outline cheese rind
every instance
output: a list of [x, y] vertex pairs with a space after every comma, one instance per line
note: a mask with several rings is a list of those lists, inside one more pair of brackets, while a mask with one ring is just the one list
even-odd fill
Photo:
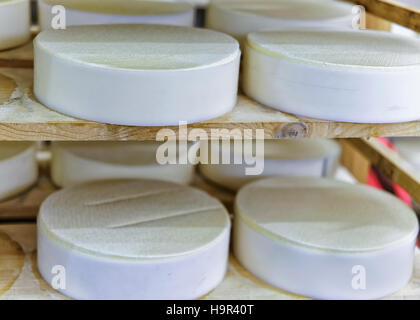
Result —
[[[332, 177], [336, 171], [341, 150], [340, 145], [333, 140], [323, 139], [295, 140], [279, 139], [277, 140], [264, 140], [264, 154], [254, 158], [258, 161], [264, 164], [263, 171], [260, 175], [246, 175], [246, 168], [252, 168], [257, 165], [250, 159], [245, 159], [244, 154], [245, 147], [242, 144], [242, 150], [236, 150], [232, 142], [230, 150], [225, 152], [230, 152], [230, 164], [200, 164], [199, 168], [202, 175], [207, 179], [219, 185], [235, 191], [246, 184], [258, 179], [265, 178], [271, 176], [301, 176], [324, 177]], [[235, 154], [240, 154], [242, 160], [242, 164], [234, 164], [234, 160]], [[255, 149], [255, 140], [252, 147]], [[226, 151], [220, 150], [221, 154]]]
[[51, 171], [51, 176], [54, 183], [59, 186], [65, 187], [81, 183], [99, 180], [118, 179], [134, 179], [138, 178], [151, 179], [170, 181], [182, 184], [188, 184], [192, 181], [194, 173], [194, 165], [190, 164], [179, 164], [180, 160], [187, 160], [189, 151], [183, 152], [178, 152], [167, 159], [168, 164], [159, 164], [156, 159], [158, 147], [162, 144], [155, 142], [53, 142], [51, 150], [52, 154]]
[[71, 297], [79, 299], [191, 299], [200, 297], [215, 287], [223, 278], [227, 266], [230, 226], [229, 216], [221, 203], [198, 190], [173, 183], [153, 180], [128, 180], [90, 183], [67, 188], [52, 195], [42, 204], [38, 220], [38, 268], [49, 284], [55, 278], [50, 269], [55, 265], [63, 265], [66, 270], [67, 288], [58, 291]]
[[30, 2], [27, 0], [2, 0], [0, 3], [0, 51], [18, 46], [29, 40], [30, 36]]
[[381, 123], [409, 121], [420, 119], [420, 112], [417, 106], [420, 102], [420, 92], [415, 85], [420, 82], [420, 46], [417, 40], [379, 31], [326, 31], [290, 30], [286, 31], [259, 32], [248, 35], [244, 58], [242, 86], [245, 93], [259, 102], [276, 109], [303, 116], [336, 121], [367, 123]]
[[112, 0], [38, 0], [39, 19], [41, 30], [46, 30], [52, 28], [51, 24], [57, 12], [53, 15], [52, 10], [54, 6], [62, 6], [65, 8], [66, 26], [101, 24], [158, 24], [188, 26], [193, 26], [194, 20], [194, 11], [191, 4], [184, 2], [158, 1], [146, 1], [130, 0], [126, 1]]
[[245, 39], [248, 33], [264, 30], [278, 30], [294, 28], [325, 28], [338, 29], [343, 28], [350, 29], [355, 16], [352, 12], [352, 5], [343, 2], [333, 1], [294, 0], [272, 1], [268, 0], [259, 1], [253, 0], [249, 1], [237, 0], [226, 1], [212, 1], [207, 11], [206, 22], [206, 27], [229, 34], [241, 41]]
[[28, 188], [34, 184], [38, 177], [38, 168], [36, 158], [36, 150], [37, 148], [35, 143], [23, 142], [0, 142], [0, 201], [13, 196], [14, 196]]
[[[400, 289], [408, 282], [412, 274], [414, 250], [418, 228], [418, 223], [413, 211], [397, 199], [383, 192], [364, 186], [354, 185], [327, 179], [303, 178], [271, 178], [251, 183], [240, 190], [235, 202], [234, 252], [241, 264], [251, 272], [265, 281], [282, 289], [306, 296], [325, 299], [369, 299], [382, 297]], [[355, 290], [352, 286], [354, 274], [359, 272], [362, 265], [367, 281], [366, 290]], [[282, 277], [291, 267], [294, 271], [286, 277]]]
[[60, 112], [84, 119], [116, 124], [149, 126], [170, 125], [179, 125], [179, 121], [196, 122], [211, 119], [230, 111], [236, 105], [240, 52], [237, 41], [226, 35], [208, 30], [183, 27], [154, 25], [118, 25], [102, 26], [78, 26], [59, 31], [43, 31], [35, 40], [34, 93], [39, 100], [47, 106]]

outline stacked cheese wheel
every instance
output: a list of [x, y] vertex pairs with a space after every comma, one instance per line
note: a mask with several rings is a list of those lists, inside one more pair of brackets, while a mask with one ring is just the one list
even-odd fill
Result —
[[293, 293], [316, 298], [329, 299], [370, 299], [383, 297], [400, 289], [407, 284], [412, 274], [414, 251], [418, 229], [417, 219], [413, 211], [402, 202], [387, 193], [365, 186], [354, 185], [327, 179], [305, 178], [270, 178], [251, 183], [240, 190], [235, 202], [234, 252], [241, 264], [252, 273], [270, 284]]
[[[79, 299], [191, 299], [201, 297], [217, 286], [223, 279], [227, 265], [230, 228], [229, 216], [221, 203], [202, 192], [192, 188], [168, 182], [149, 180], [95, 182], [67, 188], [52, 195], [42, 204], [38, 220], [38, 265], [41, 275], [51, 284], [55, 284], [59, 291], [68, 296]], [[57, 272], [65, 272], [65, 286], [57, 280]]]
[[229, 34], [242, 41], [248, 33], [263, 30], [278, 30], [294, 28], [315, 28], [350, 29], [356, 17], [352, 10], [352, 5], [344, 2], [334, 1], [298, 0], [284, 0], [280, 1], [266, 0], [244, 0], [217, 0], [211, 2], [207, 12], [206, 23], [206, 27]]
[[29, 0], [0, 0], [0, 50], [12, 48], [21, 45], [30, 39], [30, 5]]
[[271, 31], [251, 33], [247, 37], [243, 70], [243, 89], [247, 95], [268, 106], [299, 115], [336, 121], [371, 123], [396, 122], [415, 120], [420, 118], [420, 91], [417, 86], [420, 81], [420, 42], [415, 39], [403, 37], [380, 31], [326, 31], [291, 30], [287, 31]]
[[71, 27], [65, 30], [50, 30], [42, 32], [35, 40], [34, 92], [37, 98], [47, 106], [60, 112], [84, 119], [116, 124], [151, 126], [166, 125], [178, 125], [180, 121], [195, 122], [217, 117], [231, 110], [236, 104], [240, 52], [238, 42], [231, 37], [214, 31], [175, 26], [147, 25], [102, 25], [100, 26], [81, 26]]
[[36, 158], [36, 144], [28, 142], [0, 142], [0, 200], [6, 199], [23, 191], [31, 186], [36, 182], [38, 175], [38, 168]]
[[[280, 139], [276, 140], [247, 141], [236, 144], [233, 142], [229, 145], [225, 146], [221, 145], [219, 149], [220, 154], [218, 163], [214, 163], [210, 153], [208, 164], [200, 164], [200, 171], [205, 178], [222, 186], [232, 190], [237, 190], [244, 185], [254, 180], [269, 176], [302, 176], [325, 177], [332, 177], [336, 170], [340, 153], [340, 146], [336, 141], [324, 139], [294, 140]], [[228, 160], [222, 164], [224, 158]], [[211, 144], [209, 143], [210, 152], [211, 150]]]
[[194, 167], [189, 160], [192, 160], [187, 144], [185, 150], [177, 149], [177, 144], [168, 142], [162, 144], [155, 142], [53, 142], [51, 150], [52, 152], [51, 175], [54, 183], [59, 186], [68, 186], [90, 181], [113, 179], [129, 179], [142, 178], [163, 180], [186, 184], [192, 181], [194, 173]]
[[194, 21], [194, 11], [191, 4], [184, 2], [159, 1], [119, 0], [38, 0], [39, 21], [41, 29], [44, 30], [53, 28], [58, 29], [69, 26], [78, 25], [105, 24], [158, 24], [188, 26], [192, 26]]

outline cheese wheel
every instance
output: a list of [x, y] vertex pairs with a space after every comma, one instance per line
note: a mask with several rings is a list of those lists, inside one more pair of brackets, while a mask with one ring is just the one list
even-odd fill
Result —
[[206, 27], [229, 34], [241, 41], [244, 40], [247, 34], [252, 32], [264, 30], [277, 30], [293, 28], [316, 28], [351, 29], [353, 21], [356, 17], [352, 10], [353, 6], [345, 2], [333, 1], [301, 0], [283, 0], [279, 1], [271, 0], [218, 0], [211, 2], [207, 11], [206, 22]]
[[371, 299], [383, 297], [404, 287], [412, 276], [414, 251], [418, 227], [417, 219], [413, 211], [401, 201], [386, 193], [367, 186], [349, 184], [333, 180], [316, 178], [298, 178], [271, 178], [253, 182], [240, 190], [235, 201], [234, 252], [240, 263], [253, 274], [272, 285], [296, 294], [321, 299]]
[[30, 39], [30, 4], [28, 0], [0, 0], [0, 50], [12, 48], [21, 45]]
[[38, 168], [36, 158], [36, 144], [28, 142], [0, 142], [0, 201], [16, 195], [28, 188], [37, 181], [38, 173]]
[[226, 210], [219, 201], [196, 189], [168, 182], [152, 180], [94, 182], [67, 188], [52, 195], [42, 204], [38, 220], [38, 268], [44, 279], [51, 285], [54, 280], [53, 266], [62, 266], [66, 277], [65, 288], [57, 288], [62, 293], [75, 299], [192, 299], [200, 297], [216, 287], [223, 279], [227, 266], [230, 229], [230, 221]]
[[400, 137], [398, 138], [392, 138], [392, 142], [397, 149], [401, 156], [413, 166], [420, 171], [420, 138], [416, 137]]
[[[155, 142], [53, 142], [51, 149], [52, 154], [51, 171], [51, 176], [54, 183], [59, 186], [64, 187], [85, 182], [110, 179], [141, 178], [163, 180], [175, 182], [182, 184], [187, 184], [192, 181], [194, 174], [194, 166], [190, 164], [178, 164], [182, 162], [187, 163], [188, 151], [170, 154], [166, 160], [168, 164], [159, 164], [157, 160], [157, 150], [165, 146]], [[176, 149], [176, 142], [174, 146]]]
[[[245, 144], [241, 144], [242, 148], [236, 148], [232, 141], [229, 150], [220, 146], [220, 154], [219, 158], [223, 158], [223, 153], [230, 154], [230, 160], [229, 164], [209, 164], [199, 164], [200, 171], [205, 178], [217, 184], [232, 190], [237, 190], [249, 182], [269, 176], [302, 176], [325, 177], [333, 177], [336, 171], [341, 150], [340, 146], [336, 141], [325, 139], [305, 139], [297, 140], [280, 139], [276, 140], [266, 140], [262, 141], [264, 149], [262, 154], [256, 153], [255, 139], [252, 144], [254, 152], [253, 158], [244, 156], [245, 148]], [[247, 168], [254, 168], [260, 167], [263, 171], [257, 175], [247, 175]], [[241, 164], [234, 164], [235, 155], [239, 155], [241, 159]]]
[[237, 41], [226, 35], [217, 32], [201, 29], [171, 26], [146, 25], [73, 26], [65, 30], [51, 30], [42, 32], [35, 40], [34, 92], [37, 98], [48, 107], [65, 114], [89, 120], [116, 124], [146, 126], [179, 125], [179, 121], [196, 122], [217, 117], [231, 110], [236, 105], [238, 75], [240, 52]]
[[420, 91], [417, 86], [420, 81], [420, 41], [407, 37], [403, 37], [380, 31], [324, 31], [290, 30], [288, 31], [259, 32], [248, 35], [243, 68], [243, 89], [247, 95], [270, 107], [303, 116], [337, 121], [367, 123], [383, 123], [415, 120], [420, 118]]
[[56, 6], [63, 6], [65, 9], [65, 26], [84, 25], [113, 24], [158, 24], [188, 26], [193, 26], [194, 20], [194, 10], [191, 4], [184, 2], [159, 1], [119, 0], [38, 0], [39, 22], [42, 31], [53, 28], [52, 23], [58, 22], [61, 12], [52, 10]]

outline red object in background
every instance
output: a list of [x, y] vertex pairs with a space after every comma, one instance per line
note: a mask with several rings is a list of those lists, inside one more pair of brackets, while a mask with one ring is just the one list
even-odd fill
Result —
[[[412, 207], [411, 196], [402, 188], [383, 175], [382, 175], [372, 166], [369, 171], [366, 184], [379, 189], [388, 191], [394, 194], [409, 206]], [[395, 147], [388, 138], [377, 138], [377, 140], [390, 149], [397, 152]]]

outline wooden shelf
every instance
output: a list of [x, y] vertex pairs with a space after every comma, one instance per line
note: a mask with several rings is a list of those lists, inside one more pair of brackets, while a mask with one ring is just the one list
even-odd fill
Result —
[[[32, 91], [33, 73], [32, 69], [13, 68], [0, 68], [0, 140], [101, 140], [155, 140], [157, 132], [163, 127], [140, 127], [112, 125], [81, 120], [60, 114], [47, 108], [35, 100]], [[228, 132], [221, 132], [222, 136], [239, 135], [247, 139], [255, 134], [255, 129], [264, 129], [264, 138], [276, 138], [280, 137], [293, 138], [314, 138], [318, 137], [337, 138], [362, 137], [371, 136], [420, 136], [420, 122], [397, 123], [391, 124], [360, 124], [336, 122], [298, 117], [266, 107], [240, 94], [238, 98], [238, 103], [232, 112], [216, 119], [196, 124], [188, 125], [188, 129], [200, 128], [210, 133], [212, 129], [228, 129]], [[177, 127], [167, 127], [180, 134], [180, 138], [185, 138], [185, 134]], [[229, 131], [233, 129], [239, 130], [236, 134]]]
[[21, 68], [33, 68], [33, 48], [32, 39], [25, 44], [25, 45], [9, 50], [4, 51], [0, 51], [0, 67]]
[[389, 21], [394, 22], [418, 32], [420, 32], [420, 9], [401, 2], [397, 0], [348, 0], [354, 3], [359, 4], [365, 7], [367, 11], [379, 17]]

